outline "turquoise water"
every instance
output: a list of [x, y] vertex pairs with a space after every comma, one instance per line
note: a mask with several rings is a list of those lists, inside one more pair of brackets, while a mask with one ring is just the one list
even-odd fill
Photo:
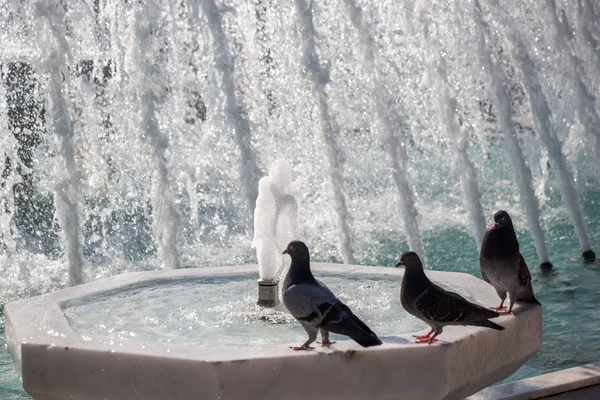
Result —
[[14, 370], [11, 358], [6, 348], [5, 341], [4, 317], [2, 312], [0, 312], [0, 399], [5, 400], [32, 399], [23, 390], [20, 382]]
[[[581, 260], [577, 240], [566, 216], [562, 214], [543, 220], [550, 257], [555, 269], [551, 274], [540, 273], [537, 264], [537, 258], [532, 241], [519, 218], [515, 218], [522, 251], [532, 273], [534, 289], [543, 306], [543, 348], [518, 371], [504, 381], [512, 381], [600, 360], [600, 310], [597, 306], [600, 302], [600, 263], [584, 264]], [[467, 272], [480, 277], [475, 244], [469, 233], [454, 227], [424, 234], [424, 242], [428, 257], [428, 264], [431, 269]], [[11, 360], [4, 343], [4, 319], [0, 312], [0, 399], [30, 399], [23, 390], [13, 369]], [[360, 260], [362, 264], [391, 266], [396, 262], [400, 253], [407, 248], [405, 244], [397, 245], [395, 239], [384, 232], [373, 242], [378, 244], [364, 252], [371, 255]], [[594, 228], [600, 225], [600, 191], [589, 189], [583, 192], [582, 203], [592, 246], [600, 254], [600, 232]], [[328, 259], [319, 261], [332, 261]]]

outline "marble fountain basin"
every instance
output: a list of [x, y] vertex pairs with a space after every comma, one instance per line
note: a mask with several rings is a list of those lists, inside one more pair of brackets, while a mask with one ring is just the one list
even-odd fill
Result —
[[[8, 304], [5, 308], [7, 343], [24, 388], [35, 399], [278, 399], [461, 399], [511, 375], [541, 348], [541, 306], [519, 304], [512, 315], [495, 319], [505, 330], [499, 331], [478, 327], [447, 327], [437, 343], [431, 345], [415, 344], [411, 334], [428, 330], [426, 326], [406, 313], [400, 306], [399, 291], [403, 269], [314, 263], [312, 271], [377, 332], [384, 344], [366, 349], [342, 336], [333, 336], [337, 342], [329, 348], [317, 346], [315, 350], [295, 352], [288, 347], [305, 341], [305, 331], [283, 310], [263, 310], [255, 305], [257, 265], [128, 273]], [[427, 271], [431, 279], [485, 306], [496, 306], [499, 300], [492, 287], [474, 276], [462, 273]]]

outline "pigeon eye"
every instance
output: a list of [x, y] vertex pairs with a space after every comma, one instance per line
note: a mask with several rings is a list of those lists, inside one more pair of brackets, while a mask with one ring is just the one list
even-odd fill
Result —
[[290, 250], [293, 251], [295, 251], [296, 250], [296, 246], [290, 246]]

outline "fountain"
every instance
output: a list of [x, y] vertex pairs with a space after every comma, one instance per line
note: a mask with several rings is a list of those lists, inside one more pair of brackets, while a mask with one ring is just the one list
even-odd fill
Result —
[[[399, 269], [322, 263], [313, 263], [312, 270], [378, 333], [384, 344], [366, 349], [342, 336], [334, 335], [335, 345], [305, 352], [294, 352], [288, 345], [306, 336], [300, 324], [285, 315], [274, 316], [254, 304], [253, 287], [257, 266], [191, 268], [122, 274], [39, 296], [10, 303], [5, 306], [7, 344], [25, 389], [34, 399], [107, 398], [185, 399], [190, 398], [239, 398], [292, 399], [319, 396], [344, 399], [390, 398], [402, 392], [404, 398], [461, 399], [513, 373], [541, 347], [541, 307], [529, 305], [518, 306], [514, 315], [495, 319], [506, 328], [501, 332], [479, 327], [448, 327], [437, 345], [415, 345], [410, 334], [426, 327], [401, 310], [398, 293], [403, 271]], [[496, 303], [494, 288], [472, 275], [448, 272], [429, 271], [433, 280], [487, 306]]]
[[[525, 258], [564, 278], [574, 270], [586, 277], [592, 267], [599, 236], [587, 227], [595, 223], [600, 156], [599, 110], [595, 94], [600, 93], [598, 5], [588, 0], [528, 2], [490, 0], [449, 2], [415, 0], [406, 2], [346, 0], [335, 4], [301, 0], [283, 6], [269, 0], [220, 2], [216, 0], [125, 2], [103, 0], [73, 3], [5, 2], [0, 5], [0, 138], [3, 161], [0, 177], [0, 284], [0, 304], [128, 272], [162, 270], [163, 276], [184, 276], [190, 267], [259, 263], [259, 304], [275, 306], [278, 298], [275, 284], [282, 273], [281, 241], [299, 237], [310, 245], [314, 260], [391, 267], [406, 248], [418, 252], [430, 267], [479, 274], [475, 258], [487, 220], [500, 207], [513, 215]], [[530, 266], [536, 284], [550, 292], [563, 283], [543, 281]], [[253, 211], [274, 217], [275, 226], [253, 217]], [[573, 255], [592, 263], [582, 268]]]
[[267, 307], [275, 307], [279, 302], [279, 288], [278, 283], [282, 276], [288, 261], [283, 257], [282, 252], [290, 241], [298, 238], [298, 205], [294, 196], [290, 194], [291, 176], [291, 166], [284, 160], [276, 160], [269, 168], [269, 175], [261, 179], [258, 185], [259, 189], [254, 214], [254, 238], [252, 244], [256, 249], [259, 269], [258, 294], [258, 304]]

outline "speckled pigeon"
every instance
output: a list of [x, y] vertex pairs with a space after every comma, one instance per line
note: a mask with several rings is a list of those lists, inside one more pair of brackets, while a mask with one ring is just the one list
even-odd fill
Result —
[[426, 335], [412, 335], [417, 339], [417, 343], [426, 343], [430, 344], [437, 341], [436, 337], [441, 334], [445, 325], [466, 325], [486, 327], [498, 330], [505, 330], [502, 326], [488, 320], [499, 316], [499, 314], [482, 306], [470, 302], [458, 294], [444, 289], [436, 285], [428, 279], [424, 272], [421, 260], [415, 252], [410, 251], [404, 253], [396, 266], [405, 266], [400, 295], [402, 307], [409, 313], [427, 323], [432, 328]]
[[[511, 314], [515, 301], [520, 301], [540, 304], [534, 294], [531, 282], [531, 276], [526, 263], [519, 250], [519, 244], [513, 226], [511, 218], [506, 211], [500, 210], [493, 215], [494, 223], [487, 230], [482, 242], [479, 260], [482, 277], [495, 288], [501, 300], [500, 305], [494, 309], [504, 314]], [[509, 308], [505, 312], [504, 302], [508, 293], [510, 299]]]
[[380, 345], [381, 341], [373, 331], [363, 322], [322, 283], [315, 279], [310, 269], [310, 257], [308, 247], [302, 241], [291, 241], [283, 253], [291, 256], [291, 266], [284, 281], [283, 290], [283, 303], [292, 315], [297, 319], [307, 332], [309, 339], [301, 346], [294, 346], [293, 350], [303, 350], [312, 349], [311, 345], [315, 340], [320, 329], [324, 343], [328, 343], [328, 331], [348, 336], [364, 347]]

